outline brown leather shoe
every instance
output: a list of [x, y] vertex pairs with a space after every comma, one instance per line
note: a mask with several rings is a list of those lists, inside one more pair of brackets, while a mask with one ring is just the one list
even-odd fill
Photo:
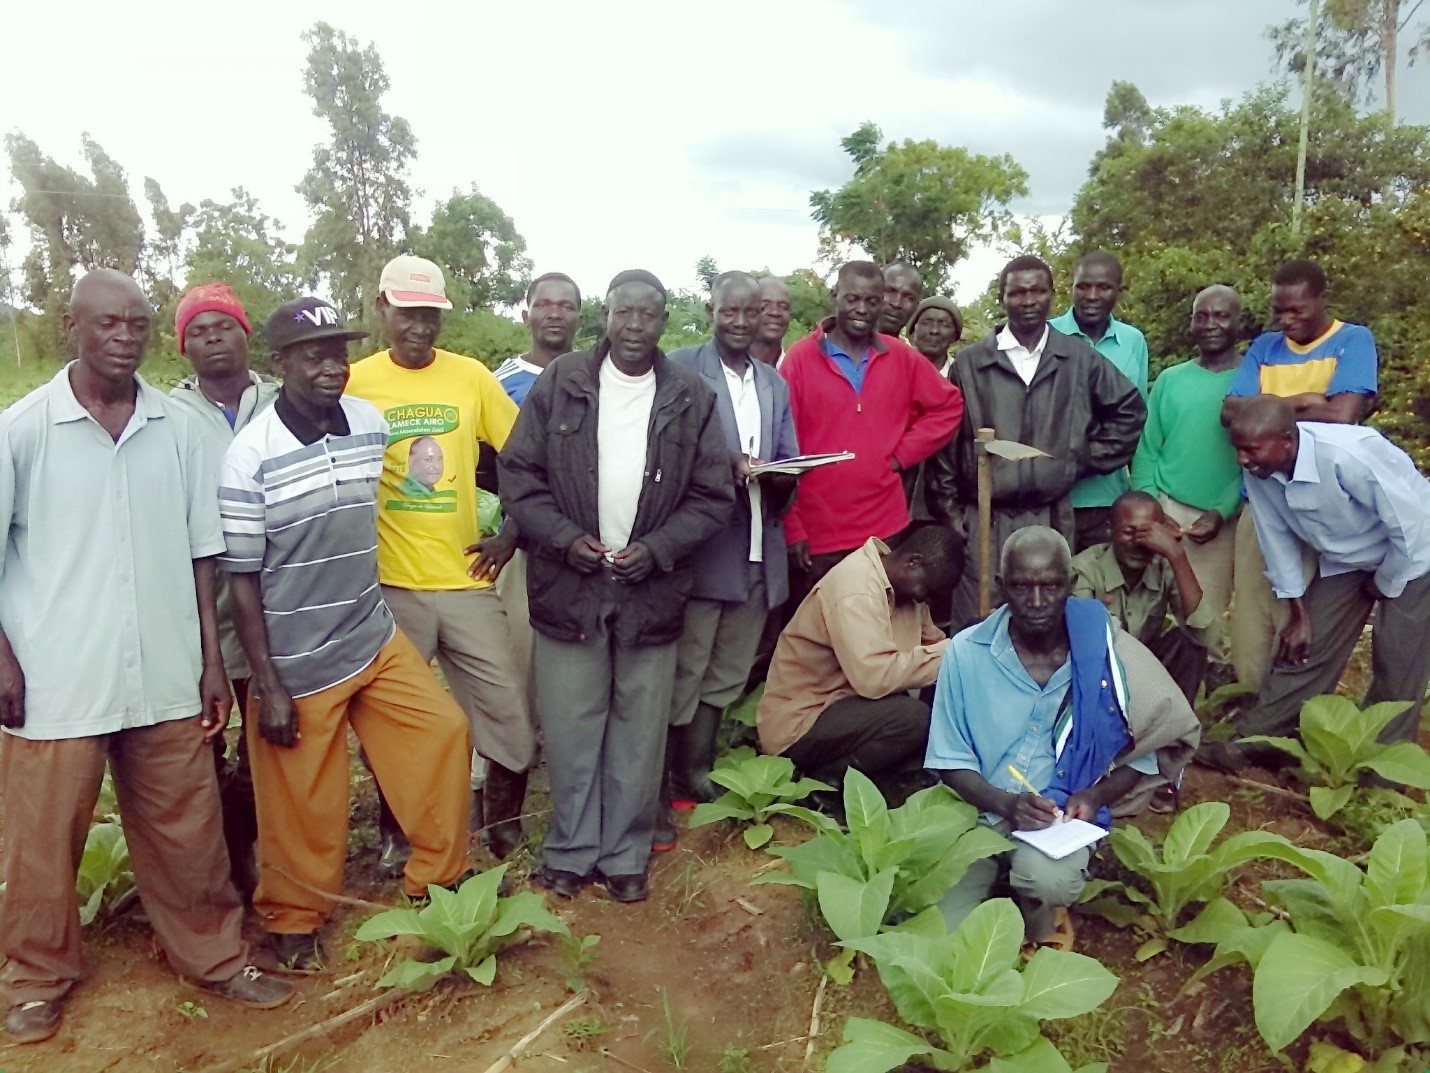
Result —
[[19, 1004], [11, 1008], [4, 1017], [4, 1030], [9, 1042], [17, 1044], [33, 1044], [48, 1040], [56, 1034], [62, 1021], [62, 1003], [58, 1000], [37, 1000]]
[[231, 979], [220, 982], [200, 981], [199, 986], [213, 994], [235, 1001], [254, 1009], [271, 1009], [284, 1005], [294, 996], [294, 989], [291, 985], [249, 964], [243, 968]]

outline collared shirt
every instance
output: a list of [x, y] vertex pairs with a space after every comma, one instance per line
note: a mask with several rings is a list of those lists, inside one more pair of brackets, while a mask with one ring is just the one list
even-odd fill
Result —
[[505, 360], [494, 372], [495, 377], [510, 399], [519, 406], [523, 403], [532, 386], [544, 369], [530, 362], [525, 355], [519, 355]]
[[[1106, 331], [1094, 342], [1077, 323], [1073, 309], [1069, 308], [1064, 314], [1050, 320], [1049, 324], [1055, 330], [1089, 343], [1135, 385], [1145, 401], [1148, 395], [1149, 353], [1144, 334], [1134, 326], [1110, 316]], [[1074, 508], [1109, 506], [1119, 495], [1130, 487], [1129, 476], [1124, 468], [1111, 473], [1090, 475], [1077, 482], [1069, 492], [1069, 501]]]
[[[1022, 793], [1024, 788], [1008, 769], [1011, 763], [1036, 787], [1045, 788], [1053, 781], [1056, 757], [1053, 730], [1071, 683], [1071, 658], [1065, 660], [1042, 687], [1028, 673], [1016, 651], [1009, 632], [1009, 613], [1006, 604], [980, 623], [961, 631], [950, 642], [938, 674], [924, 767], [931, 770], [976, 770], [991, 786], [1009, 793]], [[1158, 771], [1154, 754], [1131, 761], [1129, 766], [1147, 775]], [[1128, 635], [1118, 634], [1113, 647], [1119, 659], [1148, 653], [1128, 653], [1119, 642]], [[1140, 703], [1147, 707], [1163, 698], [1129, 696], [1129, 705]], [[993, 822], [1000, 818], [985, 812], [984, 821]]]
[[1024, 347], [1016, 338], [1007, 325], [996, 334], [996, 346], [1007, 357], [1015, 371], [1026, 385], [1030, 385], [1040, 363], [1048, 338], [1048, 330], [1047, 325], [1036, 347], [1031, 349]]
[[823, 710], [836, 700], [855, 695], [876, 699], [901, 691], [922, 688], [933, 682], [947, 639], [932, 621], [926, 604], [897, 604], [881, 558], [889, 548], [874, 537], [831, 569], [807, 596], [780, 637], [757, 712], [757, 725], [762, 751], [780, 754], [805, 735]]
[[1376, 586], [1387, 598], [1401, 595], [1407, 583], [1430, 573], [1430, 484], [1407, 455], [1372, 428], [1330, 423], [1301, 422], [1296, 462], [1290, 478], [1278, 472], [1263, 480], [1246, 473], [1246, 488], [1259, 542], [1267, 564], [1266, 574], [1279, 598], [1290, 599], [1305, 595], [1298, 538], [1319, 552], [1321, 577], [1356, 571], [1373, 571]]
[[391, 637], [396, 625], [379, 591], [376, 494], [388, 432], [386, 423], [370, 402], [344, 395], [339, 402], [347, 427], [328, 434], [305, 419], [281, 397], [236, 436], [224, 459], [219, 494], [226, 548], [221, 561], [231, 573], [259, 573], [265, 622], [272, 659], [284, 687], [297, 698], [343, 682], [367, 666]]
[[861, 391], [864, 376], [871, 356], [877, 351], [882, 349], [876, 335], [873, 345], [856, 359], [845, 351], [827, 334], [821, 334], [819, 344], [823, 352], [834, 366], [849, 383], [857, 395]]
[[1118, 625], [1146, 645], [1163, 632], [1167, 614], [1171, 613], [1179, 624], [1195, 630], [1203, 629], [1212, 624], [1214, 616], [1208, 600], [1203, 599], [1190, 615], [1185, 614], [1172, 567], [1168, 560], [1154, 554], [1135, 585], [1127, 581], [1111, 543], [1092, 546], [1073, 558], [1074, 584], [1073, 595], [1092, 597], [1102, 601], [1109, 614]]
[[136, 375], [135, 409], [117, 443], [79, 403], [70, 384], [71, 362], [47, 383], [0, 413], [0, 514], [8, 522], [0, 576], [0, 621], [26, 677], [25, 726], [8, 732], [37, 741], [101, 735], [199, 714], [202, 658], [192, 561], [223, 551], [216, 492], [216, 468], [202, 433], [186, 413]]
[[[739, 442], [743, 453], [756, 457], [761, 431], [761, 414], [753, 370], [748, 359], [742, 375], [735, 373], [722, 359], [721, 366], [734, 411]], [[763, 562], [763, 534], [761, 504], [761, 492], [758, 480], [751, 480], [746, 486], [751, 508], [751, 520], [749, 562]]]
[[1266, 393], [1285, 397], [1306, 393], [1315, 393], [1330, 396], [1347, 392], [1373, 394], [1377, 389], [1378, 355], [1373, 336], [1365, 326], [1335, 320], [1319, 338], [1303, 345], [1289, 340], [1282, 331], [1263, 332], [1249, 346], [1228, 389], [1228, 395], [1243, 397]]

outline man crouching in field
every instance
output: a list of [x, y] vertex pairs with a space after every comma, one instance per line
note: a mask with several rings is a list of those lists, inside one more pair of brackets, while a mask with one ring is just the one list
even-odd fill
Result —
[[292, 988], [247, 964], [240, 899], [231, 884], [209, 738], [223, 730], [232, 702], [220, 654], [214, 588], [215, 556], [223, 550], [214, 470], [201, 433], [182, 410], [135, 375], [150, 337], [152, 310], [136, 283], [118, 271], [93, 270], [76, 284], [63, 325], [77, 359], [0, 416], [0, 515], [7, 527], [0, 567], [0, 721], [6, 731], [0, 778], [4, 786], [5, 904], [0, 920], [1, 984], [11, 1005], [3, 1024], [11, 1042], [35, 1043], [52, 1037], [60, 1026], [63, 1000], [84, 972], [74, 882], [107, 761], [113, 775], [135, 878], [145, 912], [172, 967], [211, 992], [259, 1008], [277, 1007], [292, 997]]

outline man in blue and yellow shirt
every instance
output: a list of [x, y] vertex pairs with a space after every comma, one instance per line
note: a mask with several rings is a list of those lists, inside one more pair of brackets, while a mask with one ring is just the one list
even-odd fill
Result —
[[[1272, 278], [1271, 310], [1280, 330], [1261, 333], [1249, 346], [1228, 389], [1221, 416], [1227, 426], [1247, 399], [1264, 393], [1289, 399], [1299, 421], [1357, 424], [1372, 410], [1377, 389], [1377, 349], [1367, 327], [1334, 319], [1327, 309], [1327, 278], [1319, 266], [1310, 260], [1296, 259], [1281, 264]], [[1242, 511], [1238, 522], [1233, 578], [1233, 612], [1230, 629], [1231, 660], [1239, 682], [1258, 689], [1268, 669], [1274, 641], [1285, 624], [1285, 613], [1272, 594], [1249, 511]]]

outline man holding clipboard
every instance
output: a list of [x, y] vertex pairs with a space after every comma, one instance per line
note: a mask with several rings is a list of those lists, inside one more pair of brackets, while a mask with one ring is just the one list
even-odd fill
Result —
[[975, 862], [939, 904], [950, 929], [990, 895], [1003, 875], [1023, 913], [1027, 941], [1071, 948], [1073, 936], [1067, 907], [1076, 902], [1088, 877], [1089, 842], [1069, 852], [1062, 838], [1064, 820], [1109, 827], [1113, 808], [1122, 816], [1140, 811], [1158, 785], [1177, 782], [1201, 736], [1197, 720], [1179, 689], [1151, 653], [1131, 636], [1114, 628], [1100, 601], [1071, 598], [1071, 554], [1065, 538], [1051, 528], [1032, 526], [1016, 531], [1003, 545], [998, 581], [1007, 603], [988, 618], [954, 636], [946, 652], [937, 679], [925, 766], [964, 799], [983, 811], [982, 821], [1005, 834], [1029, 833], [1004, 855]]

